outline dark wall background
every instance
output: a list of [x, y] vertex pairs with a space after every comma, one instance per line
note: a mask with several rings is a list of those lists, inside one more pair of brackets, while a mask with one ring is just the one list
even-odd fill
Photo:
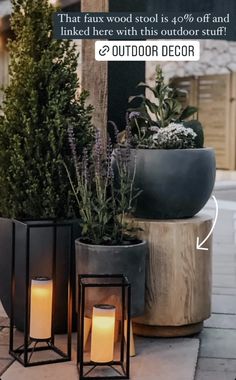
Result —
[[[125, 114], [128, 107], [128, 100], [129, 96], [142, 93], [141, 89], [135, 89], [138, 83], [145, 80], [145, 62], [108, 62], [108, 120], [114, 121], [120, 130], [125, 128]], [[110, 12], [146, 12], [147, 8], [147, 0], [110, 0], [109, 7]], [[109, 131], [112, 136], [112, 128]]]

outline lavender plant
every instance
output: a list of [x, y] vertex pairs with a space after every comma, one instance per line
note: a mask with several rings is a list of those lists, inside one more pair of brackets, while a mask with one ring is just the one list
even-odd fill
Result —
[[[75, 197], [82, 221], [82, 236], [84, 241], [91, 244], [102, 245], [118, 245], [126, 243], [129, 241], [137, 240], [135, 234], [136, 230], [125, 221], [125, 216], [132, 211], [134, 199], [138, 196], [139, 192], [134, 190], [135, 167], [130, 158], [130, 149], [128, 145], [124, 148], [119, 147], [113, 151], [112, 143], [109, 141], [106, 147], [102, 143], [99, 131], [96, 132], [96, 137], [93, 149], [90, 155], [85, 148], [81, 157], [79, 157], [76, 150], [76, 143], [73, 128], [69, 127], [68, 131], [71, 150], [74, 163], [74, 168], [76, 175], [76, 183], [72, 182], [73, 177], [65, 164], [65, 166], [70, 183]], [[118, 170], [119, 186], [115, 183], [115, 179], [113, 165], [114, 157], [116, 163], [115, 170]]]

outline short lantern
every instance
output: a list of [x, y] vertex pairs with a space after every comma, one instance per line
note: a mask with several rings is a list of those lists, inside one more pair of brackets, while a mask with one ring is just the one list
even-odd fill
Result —
[[[13, 235], [12, 254], [11, 305], [10, 328], [10, 347], [9, 352], [19, 362], [26, 367], [67, 361], [71, 360], [72, 301], [71, 290], [71, 262], [73, 238], [73, 224], [67, 223], [58, 223], [52, 220], [45, 220], [38, 222], [30, 221], [24, 222], [13, 220]], [[66, 340], [62, 343], [56, 345], [57, 339], [54, 326], [56, 318], [55, 298], [57, 277], [57, 257], [59, 251], [57, 245], [59, 227], [68, 228], [69, 250], [68, 260], [65, 264], [65, 268], [67, 281], [67, 330]], [[50, 249], [47, 253], [51, 270], [51, 276], [48, 277], [41, 273], [36, 276], [32, 276], [32, 264], [31, 249], [35, 243], [33, 239], [36, 235], [38, 230], [47, 230], [50, 243]], [[15, 331], [15, 310], [18, 301], [17, 286], [16, 271], [19, 271], [18, 250], [17, 241], [25, 236], [25, 251], [21, 253], [24, 258], [22, 272], [24, 288], [24, 323], [23, 334]], [[22, 341], [19, 346], [20, 337]], [[59, 346], [62, 345], [63, 349]]]
[[78, 279], [79, 295], [77, 355], [77, 363], [80, 380], [91, 379], [95, 380], [100, 379], [129, 379], [130, 365], [130, 319], [131, 297], [131, 287], [127, 278], [123, 275], [79, 275]]

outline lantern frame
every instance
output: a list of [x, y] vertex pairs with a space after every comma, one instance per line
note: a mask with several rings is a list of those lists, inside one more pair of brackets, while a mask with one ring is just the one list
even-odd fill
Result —
[[[80, 380], [84, 380], [88, 379], [92, 380], [111, 379], [130, 379], [130, 333], [131, 311], [131, 285], [125, 275], [121, 274], [84, 274], [78, 276], [78, 287], [79, 291], [77, 340], [77, 367]], [[121, 288], [121, 323], [120, 346], [120, 356], [119, 360], [114, 360], [108, 363], [95, 363], [91, 361], [84, 361], [84, 330], [85, 326], [84, 323], [86, 307], [86, 290], [90, 288]], [[91, 376], [91, 372], [96, 368], [101, 366], [111, 367], [114, 371], [114, 375], [103, 376]], [[93, 367], [85, 373], [84, 374], [85, 367]], [[113, 367], [118, 365], [120, 371]], [[125, 340], [125, 327], [127, 335]], [[105, 279], [105, 283], [101, 281]], [[116, 282], [117, 280], [121, 282]]]
[[[9, 354], [21, 364], [25, 367], [29, 367], [64, 362], [71, 360], [71, 345], [72, 323], [72, 290], [71, 285], [72, 267], [71, 269], [73, 246], [73, 224], [65, 222], [58, 222], [54, 219], [45, 219], [38, 221], [26, 219], [27, 221], [12, 220], [12, 252], [11, 275], [11, 306], [10, 319]], [[29, 337], [30, 319], [31, 280], [35, 279], [35, 275], [30, 278], [30, 246], [31, 230], [36, 229], [37, 228], [52, 228], [52, 278], [50, 278], [53, 282], [52, 311], [51, 338], [45, 340], [39, 339], [33, 339]], [[67, 227], [70, 232], [70, 240], [68, 260], [67, 281], [68, 290], [67, 293], [67, 342], [65, 352], [55, 345], [54, 321], [55, 319], [55, 300], [56, 278], [57, 250], [57, 235], [59, 227]], [[14, 326], [15, 293], [16, 255], [16, 225], [20, 225], [25, 228], [26, 232], [25, 263], [25, 277], [24, 281], [25, 289], [24, 332], [24, 343], [16, 348], [14, 348]], [[34, 353], [40, 351], [50, 351], [56, 353], [58, 357], [54, 359], [49, 359], [30, 362]], [[45, 342], [45, 346], [41, 345], [37, 347], [37, 343]], [[44, 277], [39, 274], [37, 277]]]

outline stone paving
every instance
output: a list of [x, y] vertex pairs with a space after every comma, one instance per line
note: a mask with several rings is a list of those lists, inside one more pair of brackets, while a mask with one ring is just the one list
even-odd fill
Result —
[[[131, 379], [136, 380], [143, 380], [147, 378], [150, 380], [194, 380], [195, 371], [198, 357], [199, 347], [199, 338], [160, 339], [135, 337], [137, 357], [131, 358]], [[63, 380], [67, 379], [74, 380], [78, 380], [79, 377], [76, 365], [76, 334], [73, 334], [72, 345], [72, 360], [71, 362], [34, 367], [29, 368], [25, 368], [17, 362], [8, 357], [8, 348], [9, 330], [7, 318], [1, 318], [1, 323], [5, 326], [0, 332], [0, 348], [1, 380], [39, 380], [43, 379], [52, 380]], [[56, 336], [56, 345], [63, 349], [65, 345], [65, 336]], [[22, 339], [22, 334], [17, 332], [17, 338]], [[185, 364], [183, 365], [181, 360], [184, 356]], [[42, 359], [41, 355], [38, 359]]]
[[[199, 336], [201, 342], [198, 363], [195, 380], [236, 380], [236, 188], [229, 190], [224, 189], [214, 192], [219, 203], [219, 216], [214, 233], [213, 268], [212, 314], [211, 318], [205, 322], [205, 327], [203, 331]], [[212, 203], [212, 207], [208, 208], [206, 212], [214, 214], [214, 207]], [[230, 201], [221, 201], [221, 199], [228, 199], [229, 197]]]
[[0, 303], [0, 377], [4, 371], [10, 366], [13, 361], [8, 352], [9, 336], [9, 322], [8, 318], [3, 314], [5, 314]]
[[[205, 322], [204, 330], [195, 338], [199, 338], [201, 343], [199, 353], [197, 368], [195, 375], [195, 380], [236, 380], [236, 188], [230, 190], [229, 197], [230, 201], [225, 201], [227, 198], [227, 191], [216, 191], [216, 196], [219, 201], [219, 216], [214, 235], [213, 274], [212, 315], [210, 319]], [[11, 365], [12, 361], [8, 353], [8, 339], [9, 323], [7, 318], [3, 316], [3, 312], [0, 305], [0, 376]], [[173, 376], [163, 377], [159, 370], [153, 378], [158, 380], [164, 378], [167, 380], [175, 380], [180, 378], [173, 372]], [[213, 202], [210, 201], [204, 212], [214, 215], [215, 211]], [[179, 357], [182, 367], [188, 364], [182, 354]], [[7, 379], [14, 380], [13, 378], [5, 376]], [[168, 341], [177, 341], [173, 339]]]

